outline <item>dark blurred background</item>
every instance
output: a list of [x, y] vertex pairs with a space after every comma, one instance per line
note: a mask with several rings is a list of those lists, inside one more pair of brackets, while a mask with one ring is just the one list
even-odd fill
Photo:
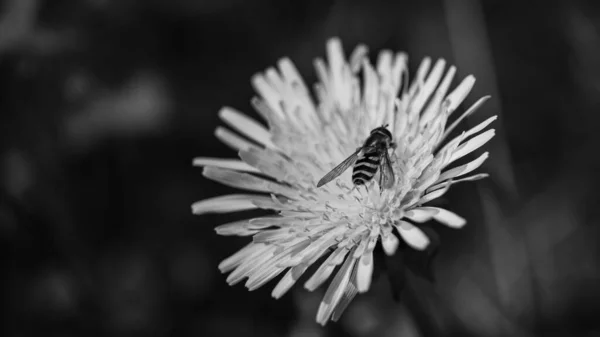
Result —
[[[600, 97], [600, 7], [596, 1], [555, 1], [447, 0], [442, 1], [322, 0], [287, 1], [267, 0], [0, 0], [0, 225], [2, 324], [5, 336], [403, 336], [600, 336], [600, 278], [598, 217]], [[348, 53], [358, 43], [368, 44], [373, 61], [381, 48], [408, 51], [413, 72], [423, 57], [442, 58], [458, 66], [458, 78], [474, 73], [478, 80], [467, 104], [488, 93], [493, 98], [465, 124], [472, 125], [498, 113], [497, 135], [487, 147], [492, 156], [483, 169], [492, 175], [488, 180], [456, 185], [444, 198], [447, 207], [469, 220], [460, 232], [437, 226], [442, 240], [441, 252], [434, 265], [437, 281], [434, 285], [414, 277], [402, 304], [394, 303], [384, 278], [374, 284], [372, 291], [355, 299], [339, 323], [322, 328], [313, 322], [323, 290], [308, 294], [300, 285], [280, 300], [270, 298], [272, 284], [250, 293], [241, 285], [229, 287], [217, 268], [218, 262], [243, 246], [248, 239], [216, 236], [213, 227], [248, 214], [192, 216], [190, 206], [196, 200], [232, 191], [206, 179], [190, 163], [194, 156], [235, 157], [235, 153], [214, 139], [218, 108], [228, 104], [256, 117], [248, 102], [253, 94], [249, 77], [289, 55], [309, 84], [315, 81], [312, 58], [324, 56], [326, 39], [339, 35]]]

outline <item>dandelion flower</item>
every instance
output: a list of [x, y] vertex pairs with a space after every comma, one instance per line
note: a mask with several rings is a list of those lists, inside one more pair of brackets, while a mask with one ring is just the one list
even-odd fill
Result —
[[[255, 209], [274, 210], [274, 214], [217, 226], [216, 232], [221, 235], [252, 236], [252, 242], [219, 264], [221, 272], [230, 272], [226, 281], [232, 285], [244, 280], [248, 290], [255, 290], [283, 273], [271, 295], [276, 298], [283, 296], [312, 264], [321, 263], [303, 286], [311, 292], [333, 276], [318, 309], [316, 320], [323, 325], [331, 319], [337, 319], [355, 295], [369, 290], [374, 268], [373, 250], [379, 242], [387, 255], [395, 255], [401, 240], [415, 250], [424, 250], [431, 240], [418, 225], [432, 219], [453, 228], [465, 226], [465, 219], [447, 210], [425, 205], [444, 194], [453, 183], [484, 178], [485, 174], [468, 175], [481, 166], [488, 156], [487, 152], [465, 164], [449, 168], [452, 163], [482, 146], [494, 136], [494, 129], [483, 131], [496, 117], [491, 118], [450, 140], [446, 138], [463, 119], [477, 110], [488, 97], [483, 97], [447, 127], [447, 120], [469, 93], [475, 82], [474, 77], [468, 76], [448, 94], [456, 69], [439, 60], [434, 65], [428, 57], [423, 60], [412, 83], [408, 83], [407, 54], [381, 51], [375, 67], [368, 61], [366, 46], [358, 45], [346, 61], [340, 40], [335, 38], [327, 42], [327, 62], [316, 58], [315, 67], [320, 82], [314, 88], [315, 100], [289, 58], [280, 59], [277, 66], [253, 77], [252, 83], [259, 96], [251, 100], [254, 107], [266, 122], [266, 126], [231, 108], [225, 107], [219, 113], [220, 118], [238, 133], [223, 127], [216, 128], [216, 137], [237, 151], [240, 159], [196, 158], [193, 164], [204, 167], [203, 176], [229, 186], [253, 192], [215, 197], [194, 203], [191, 208], [195, 214], [236, 212]], [[371, 130], [387, 123], [397, 146], [390, 155], [396, 180], [391, 188], [381, 190], [376, 179], [369, 181], [364, 188], [353, 188], [350, 169], [325, 186], [316, 188], [318, 180], [361, 146]]]

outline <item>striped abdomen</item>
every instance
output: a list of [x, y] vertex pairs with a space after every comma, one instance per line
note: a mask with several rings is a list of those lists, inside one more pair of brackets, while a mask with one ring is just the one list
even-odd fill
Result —
[[359, 158], [356, 162], [353, 168], [352, 180], [353, 184], [358, 185], [362, 185], [371, 180], [375, 175], [380, 165], [381, 157], [377, 152], [373, 152], [364, 155]]

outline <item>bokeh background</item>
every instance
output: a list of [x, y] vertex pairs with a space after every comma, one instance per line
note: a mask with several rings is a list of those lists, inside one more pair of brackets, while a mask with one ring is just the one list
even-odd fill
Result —
[[[555, 1], [449, 0], [436, 1], [326, 0], [282, 1], [272, 0], [0, 0], [0, 226], [2, 323], [4, 336], [408, 336], [600, 336], [600, 281], [598, 207], [600, 128], [600, 7], [596, 1]], [[231, 191], [206, 179], [190, 164], [194, 156], [230, 157], [236, 154], [213, 137], [219, 108], [227, 104], [255, 116], [248, 103], [253, 94], [249, 77], [289, 55], [309, 83], [316, 81], [311, 60], [324, 55], [326, 39], [339, 35], [348, 52], [358, 43], [368, 44], [372, 59], [383, 48], [409, 51], [412, 72], [425, 55], [457, 65], [459, 78], [473, 73], [478, 80], [467, 104], [488, 93], [493, 97], [467, 124], [472, 125], [498, 113], [497, 135], [487, 147], [492, 155], [483, 169], [492, 175], [488, 180], [456, 185], [444, 198], [445, 205], [470, 221], [460, 232], [438, 226], [443, 245], [434, 266], [437, 281], [434, 285], [412, 276], [411, 289], [400, 304], [393, 301], [385, 278], [377, 282], [368, 294], [357, 297], [339, 322], [322, 328], [313, 321], [323, 290], [308, 294], [300, 285], [280, 300], [270, 298], [271, 285], [251, 293], [241, 285], [229, 287], [216, 267], [219, 261], [243, 246], [247, 238], [217, 237], [212, 228], [244, 215], [191, 215], [190, 205], [197, 200]]]

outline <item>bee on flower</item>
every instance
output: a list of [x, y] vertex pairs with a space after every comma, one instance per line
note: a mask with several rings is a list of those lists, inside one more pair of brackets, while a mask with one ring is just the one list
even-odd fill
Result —
[[252, 99], [253, 106], [266, 122], [266, 126], [229, 107], [222, 108], [218, 116], [232, 128], [217, 127], [215, 134], [217, 138], [238, 152], [239, 159], [196, 158], [193, 165], [202, 166], [204, 177], [249, 192], [215, 197], [194, 203], [191, 208], [195, 214], [235, 212], [256, 209], [273, 210], [273, 214], [217, 226], [216, 230], [219, 235], [252, 236], [252, 242], [219, 264], [221, 272], [230, 272], [226, 280], [231, 286], [243, 280], [250, 291], [256, 289], [282, 274], [271, 295], [278, 299], [292, 287], [311, 265], [319, 263], [318, 268], [303, 284], [310, 292], [331, 279], [317, 313], [316, 321], [324, 326], [330, 319], [337, 320], [355, 295], [368, 291], [373, 277], [375, 249], [380, 247], [387, 256], [399, 255], [403, 245], [417, 251], [424, 251], [432, 241], [420, 225], [432, 219], [453, 228], [461, 228], [467, 221], [448, 210], [426, 204], [441, 196], [455, 183], [485, 178], [485, 174], [471, 174], [489, 157], [487, 152], [468, 163], [450, 168], [452, 163], [479, 148], [494, 136], [494, 129], [485, 130], [497, 117], [492, 117], [452, 139], [447, 138], [462, 120], [476, 111], [489, 97], [482, 97], [450, 125], [446, 122], [472, 89], [475, 79], [469, 75], [451, 92], [450, 87], [456, 71], [455, 67], [446, 68], [444, 59], [432, 64], [428, 57], [422, 61], [412, 82], [408, 82], [407, 54], [381, 51], [375, 67], [368, 61], [366, 46], [358, 45], [346, 61], [340, 40], [335, 38], [327, 42], [327, 62], [321, 59], [315, 60], [315, 68], [320, 81], [311, 93], [291, 61], [284, 57], [277, 66], [253, 77], [252, 83], [259, 96]]

